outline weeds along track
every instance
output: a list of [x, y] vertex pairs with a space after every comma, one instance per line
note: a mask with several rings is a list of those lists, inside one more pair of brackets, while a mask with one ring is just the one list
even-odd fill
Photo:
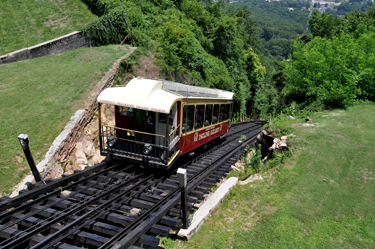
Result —
[[[204, 199], [209, 190], [229, 169], [243, 152], [244, 145], [254, 145], [256, 137], [262, 129], [264, 121], [240, 123], [232, 126], [226, 136], [225, 141], [193, 159], [179, 165], [167, 172], [150, 169], [143, 169], [131, 163], [112, 160], [102, 163], [49, 183], [45, 186], [40, 186], [30, 191], [26, 191], [19, 196], [11, 199], [1, 199], [0, 208], [0, 248], [80, 248], [84, 247], [93, 248], [158, 248], [160, 236], [168, 236], [172, 229], [181, 227], [180, 194], [180, 189], [176, 175], [177, 167], [187, 168], [188, 182], [187, 188], [188, 198], [188, 208], [190, 212], [194, 211]], [[248, 139], [240, 143], [239, 139], [241, 135], [245, 135]]]

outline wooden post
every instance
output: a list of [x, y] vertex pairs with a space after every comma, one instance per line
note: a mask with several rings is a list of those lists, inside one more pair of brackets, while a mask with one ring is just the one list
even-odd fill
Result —
[[[130, 34], [132, 34], [132, 30], [123, 40], [120, 44], [118, 48], [120, 47]], [[132, 35], [132, 37], [133, 37], [133, 36]], [[133, 38], [132, 39], [133, 41]]]

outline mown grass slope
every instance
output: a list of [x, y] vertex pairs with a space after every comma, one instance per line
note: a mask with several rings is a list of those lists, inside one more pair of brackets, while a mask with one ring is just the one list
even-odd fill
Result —
[[297, 124], [306, 122], [301, 119], [293, 120], [284, 118], [271, 125], [280, 127], [284, 135], [294, 133], [297, 137], [289, 139], [294, 146], [294, 156], [283, 160], [283, 164], [262, 173], [264, 180], [242, 186], [236, 186], [220, 207], [204, 225], [201, 231], [188, 242], [178, 242], [175, 248], [318, 248], [375, 248], [375, 151], [375, 104], [356, 105], [346, 110], [323, 111], [312, 115], [314, 127], [303, 127]]
[[116, 45], [96, 48], [83, 48], [63, 53], [0, 66], [0, 108], [1, 112], [0, 119], [0, 195], [10, 193], [13, 186], [17, 184], [23, 175], [30, 171], [17, 138], [19, 134], [24, 133], [29, 135], [31, 152], [37, 162], [42, 159], [54, 140], [62, 130], [76, 110], [82, 107], [82, 96], [93, 89], [93, 86], [97, 83], [113, 64], [115, 60], [126, 54], [129, 49], [118, 49]]
[[35, 45], [39, 43], [47, 41], [80, 29], [93, 20], [98, 18], [90, 12], [85, 4], [79, 0], [0, 0], [0, 55], [4, 55], [10, 52], [27, 47]]

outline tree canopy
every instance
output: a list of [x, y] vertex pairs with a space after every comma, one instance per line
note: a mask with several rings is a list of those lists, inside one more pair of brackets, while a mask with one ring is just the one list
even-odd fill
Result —
[[[233, 91], [235, 95], [235, 110], [242, 114], [262, 115], [275, 114], [289, 109], [289, 105], [299, 105], [299, 108], [309, 108], [313, 110], [348, 106], [356, 99], [374, 100], [375, 58], [375, 47], [373, 43], [375, 36], [375, 7], [369, 7], [366, 12], [353, 12], [339, 18], [316, 10], [308, 21], [310, 34], [302, 35], [307, 28], [302, 23], [308, 12], [306, 2], [288, 1], [265, 3], [260, 0], [244, 1], [235, 5], [226, 5], [224, 1], [200, 0], [84, 0], [88, 6], [101, 17], [83, 30], [100, 44], [119, 43], [132, 28], [135, 45], [148, 49], [156, 55], [157, 62], [162, 68], [162, 77], [173, 80], [201, 86], [217, 88]], [[250, 10], [258, 7], [261, 13], [274, 13], [281, 18], [275, 20], [264, 15], [255, 22]]]
[[338, 18], [334, 18], [330, 15], [315, 12], [313, 16], [309, 21], [311, 33], [297, 40], [293, 45], [290, 60], [283, 63], [284, 68], [282, 69], [284, 85], [281, 96], [285, 98], [285, 102], [290, 102], [294, 101], [304, 106], [309, 106], [312, 108], [327, 108], [344, 107], [350, 105], [355, 99], [375, 101], [375, 47], [373, 44], [375, 37], [375, 20], [375, 7], [369, 7], [366, 12], [354, 12]]
[[[262, 78], [265, 71], [253, 49], [259, 45], [258, 35], [255, 29], [255, 22], [251, 19], [249, 10], [245, 7], [226, 9], [223, 1], [214, 2], [210, 0], [203, 1], [195, 0], [177, 0], [173, 1], [163, 0], [154, 1], [146, 0], [84, 0], [93, 11], [101, 16], [99, 20], [88, 25], [83, 31], [95, 40], [101, 45], [111, 43], [119, 43], [132, 28], [136, 46], [141, 46], [151, 50], [156, 54], [164, 75], [168, 79], [184, 82], [187, 78], [195, 84], [201, 86], [211, 87], [234, 91], [237, 100], [236, 110], [245, 113], [259, 82]], [[117, 18], [115, 22], [110, 22], [113, 18]]]

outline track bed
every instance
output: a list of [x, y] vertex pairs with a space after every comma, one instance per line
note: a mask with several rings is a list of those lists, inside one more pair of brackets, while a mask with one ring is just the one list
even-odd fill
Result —
[[[181, 227], [180, 194], [180, 189], [176, 175], [177, 167], [186, 168], [188, 177], [187, 191], [188, 195], [188, 209], [192, 213], [205, 198], [212, 186], [224, 176], [243, 153], [245, 145], [253, 146], [255, 139], [265, 122], [257, 121], [235, 124], [226, 135], [226, 139], [218, 145], [194, 158], [181, 158], [177, 166], [167, 172], [155, 169], [145, 169], [125, 161], [110, 160], [51, 182], [44, 186], [40, 186], [30, 191], [24, 191], [20, 196], [10, 199], [2, 198], [0, 205], [0, 248], [135, 248], [139, 247], [148, 248], [157, 248], [160, 240], [157, 235], [168, 236], [172, 229]], [[239, 143], [240, 135], [246, 135], [247, 141]]]

